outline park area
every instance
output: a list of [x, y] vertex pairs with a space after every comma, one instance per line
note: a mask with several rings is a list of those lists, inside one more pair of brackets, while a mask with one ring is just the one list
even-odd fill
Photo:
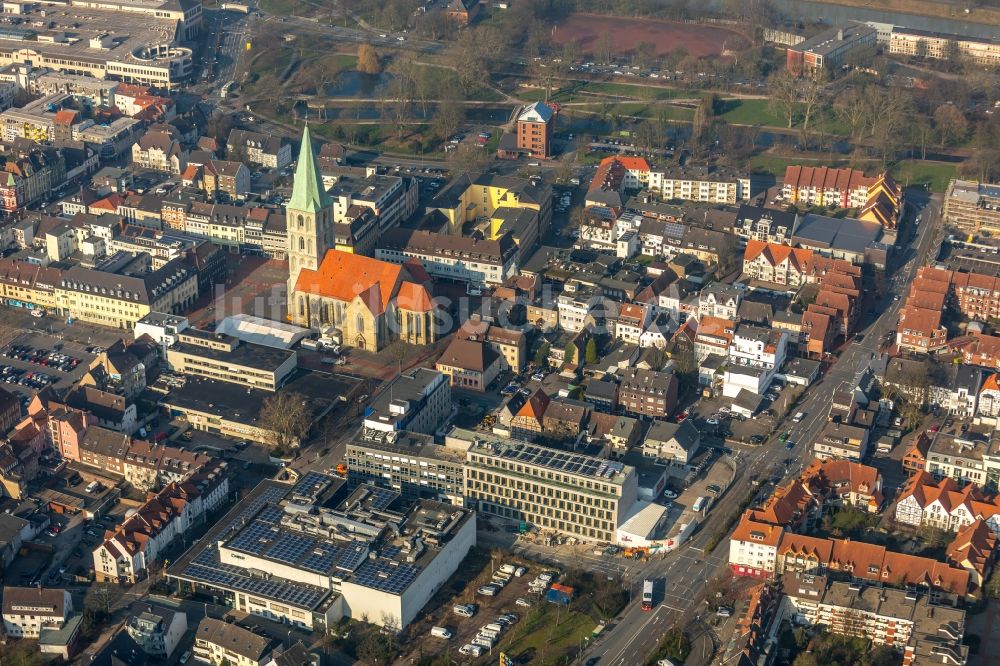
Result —
[[602, 41], [611, 42], [606, 45], [615, 53], [629, 52], [643, 42], [655, 45], [655, 54], [662, 55], [673, 52], [682, 47], [690, 56], [701, 57], [719, 56], [725, 51], [739, 51], [749, 47], [749, 41], [738, 32], [721, 27], [644, 19], [637, 19], [581, 14], [575, 14], [553, 27], [552, 32], [553, 41], [560, 44], [573, 43], [577, 44], [581, 52], [594, 54], [602, 50]]

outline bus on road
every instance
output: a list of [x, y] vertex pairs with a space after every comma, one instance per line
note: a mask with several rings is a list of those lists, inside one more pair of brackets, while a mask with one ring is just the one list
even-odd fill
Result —
[[653, 597], [654, 583], [650, 580], [645, 580], [643, 584], [643, 590], [641, 608], [644, 611], [651, 611], [653, 608]]

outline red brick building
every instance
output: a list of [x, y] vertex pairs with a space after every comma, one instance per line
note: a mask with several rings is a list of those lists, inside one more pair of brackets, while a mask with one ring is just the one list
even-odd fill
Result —
[[525, 107], [518, 116], [517, 123], [517, 148], [531, 156], [546, 158], [551, 156], [554, 130], [555, 112], [551, 107], [543, 102], [536, 102]]

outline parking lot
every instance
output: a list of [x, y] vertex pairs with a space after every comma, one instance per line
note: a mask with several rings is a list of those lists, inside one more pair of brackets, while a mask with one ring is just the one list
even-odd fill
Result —
[[39, 332], [24, 332], [0, 350], [0, 381], [5, 388], [21, 396], [23, 403], [38, 391], [50, 385], [59, 390], [68, 388], [86, 373], [90, 364], [102, 348], [95, 346], [86, 346], [61, 339], [57, 336]]
[[[519, 557], [494, 551], [492, 559], [485, 550], [476, 550], [470, 557], [463, 571], [456, 574], [428, 605], [429, 612], [408, 629], [414, 648], [413, 656], [419, 653], [425, 655], [448, 651], [452, 658], [466, 664], [480, 656], [489, 658], [490, 647], [499, 648], [517, 638], [523, 620], [537, 604], [544, 603], [543, 595], [548, 586], [558, 578], [557, 572]], [[539, 574], [549, 581], [538, 581]], [[406, 654], [399, 663], [407, 663]]]

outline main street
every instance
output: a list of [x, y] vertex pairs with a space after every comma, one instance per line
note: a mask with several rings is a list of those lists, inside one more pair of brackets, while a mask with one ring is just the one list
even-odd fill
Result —
[[[704, 554], [705, 544], [724, 526], [750, 491], [752, 478], [766, 479], [771, 475], [789, 478], [797, 474], [812, 457], [811, 445], [826, 421], [834, 392], [844, 381], [852, 381], [877, 352], [889, 331], [894, 330], [907, 288], [926, 257], [935, 235], [940, 208], [938, 199], [918, 197], [916, 209], [921, 210], [923, 220], [913, 241], [901, 251], [902, 268], [895, 271], [886, 294], [873, 306], [875, 313], [862, 331], [864, 339], [852, 341], [822, 379], [808, 390], [797, 409], [807, 415], [798, 425], [789, 418], [777, 428], [777, 432], [788, 432], [795, 445], [791, 452], [773, 436], [765, 445], [741, 457], [740, 471], [732, 485], [713, 507], [706, 520], [688, 543], [663, 558], [629, 565], [625, 577], [633, 592], [633, 600], [613, 623], [613, 628], [584, 654], [587, 659], [597, 657], [601, 665], [634, 666], [643, 664], [668, 629], [676, 625], [683, 627], [700, 616], [713, 611], [704, 599], [706, 583], [722, 573], [728, 565], [728, 539], [723, 539], [707, 558]], [[656, 582], [658, 605], [653, 612], [643, 612], [635, 600], [644, 578]]]

